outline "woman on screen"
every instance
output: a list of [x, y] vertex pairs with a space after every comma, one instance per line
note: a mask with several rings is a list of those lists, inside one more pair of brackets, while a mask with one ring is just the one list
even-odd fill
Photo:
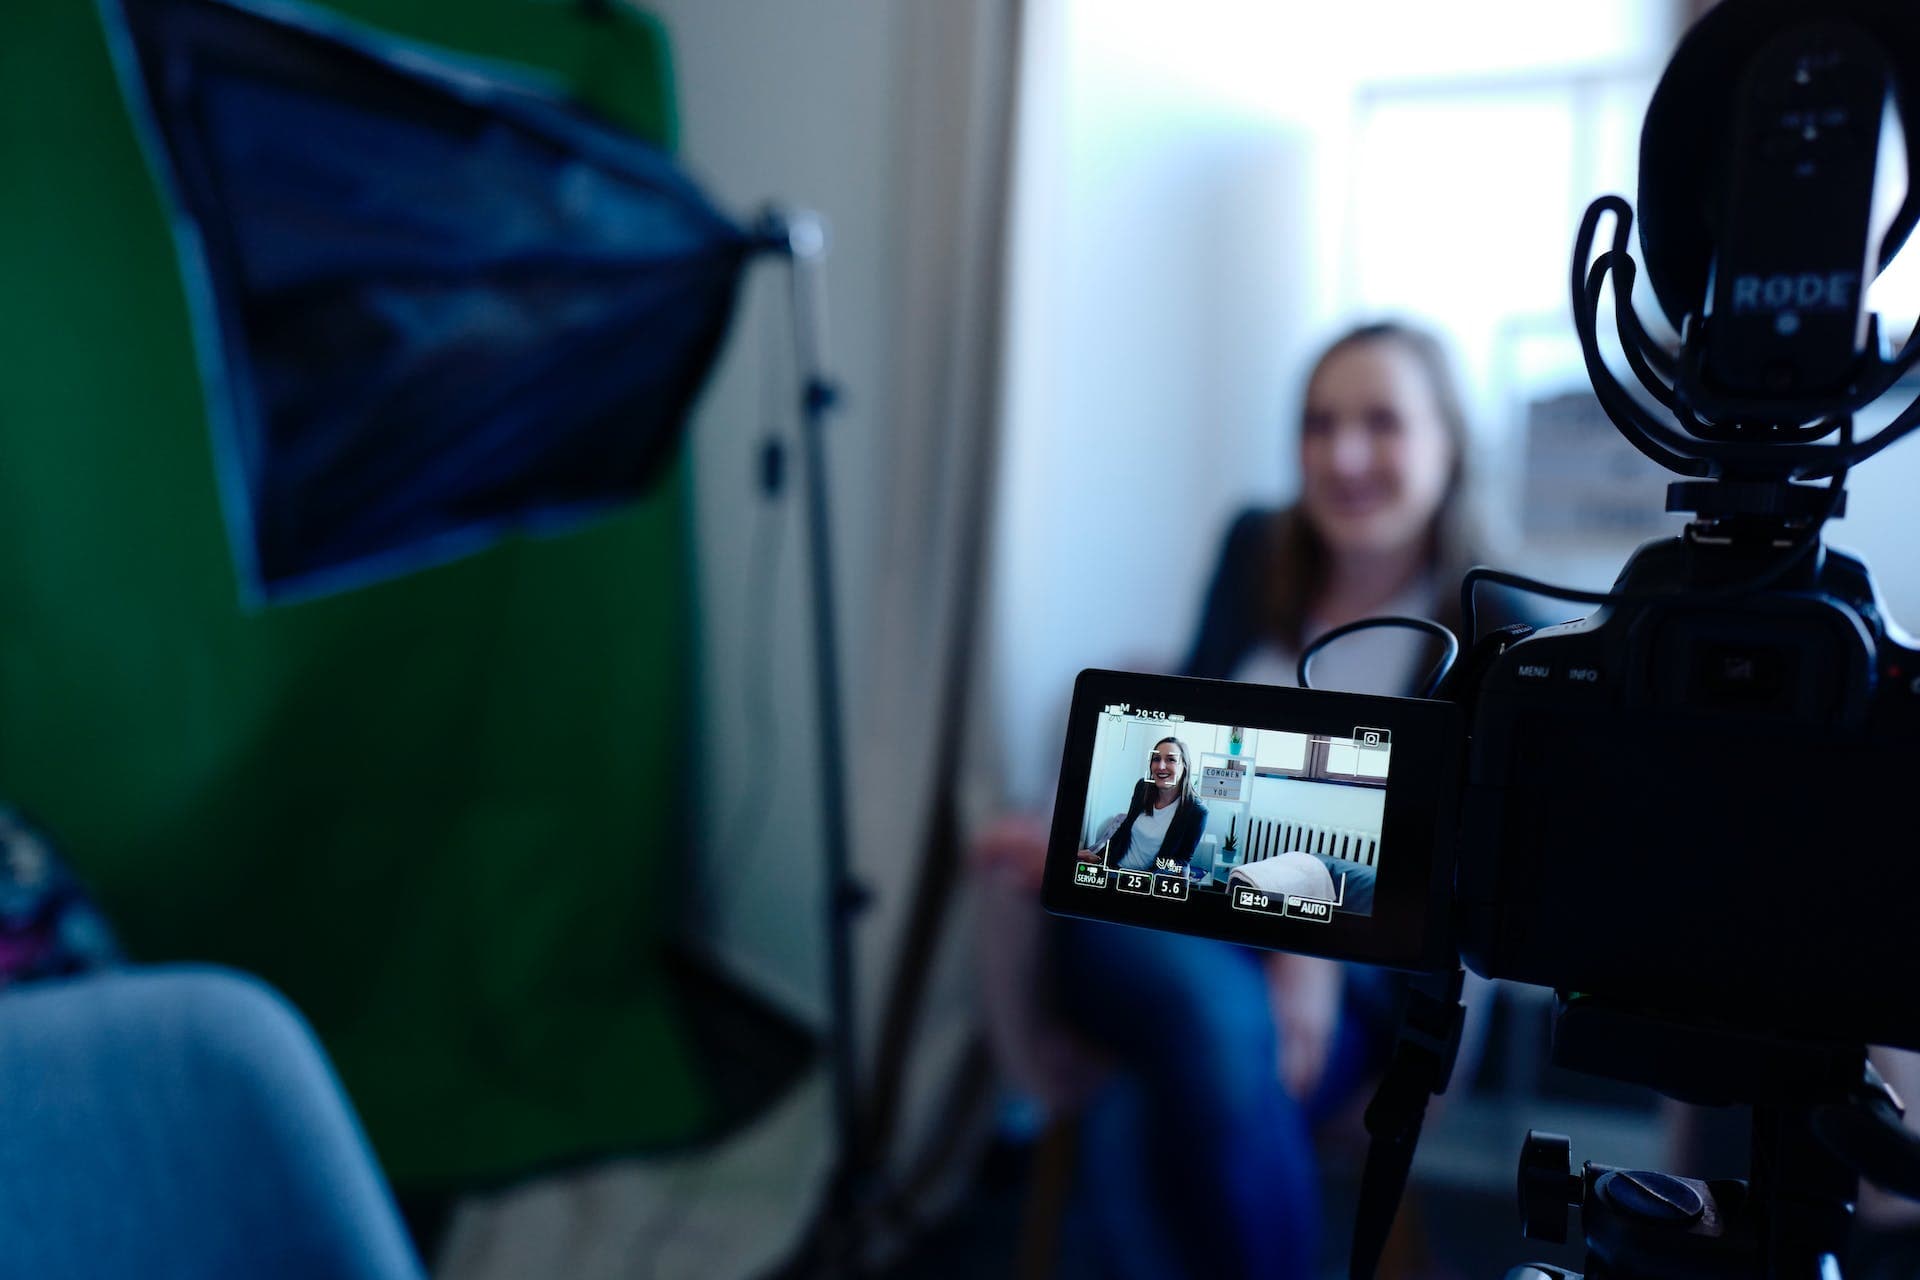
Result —
[[1127, 814], [1104, 825], [1112, 830], [1092, 849], [1080, 850], [1081, 861], [1102, 862], [1111, 869], [1130, 871], [1184, 872], [1192, 858], [1206, 824], [1207, 811], [1195, 793], [1186, 746], [1179, 738], [1168, 736], [1155, 743], [1149, 755], [1146, 777], [1136, 784]]

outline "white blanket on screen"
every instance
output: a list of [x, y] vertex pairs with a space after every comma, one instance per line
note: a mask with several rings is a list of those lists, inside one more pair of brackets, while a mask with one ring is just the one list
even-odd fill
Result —
[[1291, 851], [1236, 867], [1230, 875], [1229, 889], [1243, 884], [1271, 896], [1290, 895], [1331, 902], [1336, 896], [1332, 877], [1324, 863], [1306, 852]]

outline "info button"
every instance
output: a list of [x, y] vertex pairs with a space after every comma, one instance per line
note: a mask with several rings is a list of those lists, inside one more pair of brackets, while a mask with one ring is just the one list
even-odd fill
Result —
[[1564, 667], [1561, 674], [1563, 683], [1580, 688], [1599, 688], [1604, 682], [1604, 671], [1598, 664], [1592, 663], [1574, 662]]

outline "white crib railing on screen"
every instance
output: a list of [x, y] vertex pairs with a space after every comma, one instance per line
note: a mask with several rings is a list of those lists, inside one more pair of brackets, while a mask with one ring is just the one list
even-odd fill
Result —
[[1252, 817], [1247, 822], [1241, 864], [1256, 862], [1290, 851], [1317, 853], [1371, 867], [1377, 865], [1379, 839], [1377, 833], [1311, 823], [1291, 819]]

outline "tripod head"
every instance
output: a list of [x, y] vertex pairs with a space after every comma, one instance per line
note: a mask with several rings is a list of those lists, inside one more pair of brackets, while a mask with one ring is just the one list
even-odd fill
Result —
[[[1562, 998], [1556, 1009], [1553, 1058], [1561, 1066], [1649, 1087], [1683, 1102], [1753, 1108], [1750, 1178], [1705, 1181], [1588, 1162], [1575, 1170], [1567, 1137], [1529, 1130], [1521, 1154], [1517, 1187], [1524, 1235], [1561, 1244], [1566, 1238], [1571, 1208], [1579, 1208], [1587, 1253], [1586, 1280], [1828, 1280], [1838, 1277], [1861, 1175], [1903, 1195], [1920, 1191], [1920, 1140], [1900, 1124], [1901, 1103], [1867, 1060], [1864, 1046], [1792, 1041], [1674, 1021], [1582, 997]], [[1580, 1280], [1542, 1263], [1510, 1271], [1508, 1280]]]

